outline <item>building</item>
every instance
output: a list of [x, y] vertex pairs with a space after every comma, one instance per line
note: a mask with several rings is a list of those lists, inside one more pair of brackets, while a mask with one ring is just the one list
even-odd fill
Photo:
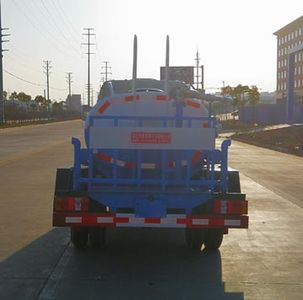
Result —
[[[297, 19], [283, 27], [274, 33], [277, 38], [277, 83], [276, 87], [277, 95], [276, 101], [279, 103], [285, 102], [287, 97], [287, 78], [288, 56], [288, 50], [293, 48], [303, 43], [303, 15]], [[295, 54], [294, 77], [294, 92], [295, 102], [303, 102], [303, 50]]]
[[81, 95], [77, 94], [72, 94], [72, 95], [67, 97], [66, 102], [67, 110], [72, 111], [82, 112], [81, 111]]

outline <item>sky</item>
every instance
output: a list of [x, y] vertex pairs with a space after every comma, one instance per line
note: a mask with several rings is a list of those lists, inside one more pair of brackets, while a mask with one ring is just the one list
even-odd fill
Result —
[[50, 98], [54, 101], [64, 101], [68, 93], [66, 72], [72, 72], [72, 93], [81, 94], [87, 102], [85, 91], [87, 80], [87, 49], [81, 44], [86, 42], [83, 28], [92, 27], [96, 35], [91, 38], [93, 45], [91, 51], [95, 53], [91, 57], [91, 79], [95, 100], [102, 81], [104, 61], [110, 61], [111, 79], [130, 79], [132, 75], [132, 47], [134, 34], [138, 35], [138, 77], [159, 79], [161, 67], [165, 61], [165, 36], [170, 35], [170, 66], [190, 66], [195, 64], [195, 56], [198, 48], [200, 55], [200, 63], [205, 66], [205, 88], [210, 92], [216, 92], [224, 84], [234, 86], [238, 84], [257, 85], [262, 92], [275, 90], [276, 80], [276, 39], [274, 32], [302, 15], [303, 11], [303, 0], [276, 1], [256, 0], [156, 0], [150, 1], [136, 0], [2, 0], [2, 27], [9, 28], [9, 42], [4, 44], [4, 48], [9, 50], [4, 53], [4, 89], [10, 93], [14, 91], [22, 91], [33, 96], [43, 95], [46, 82], [46, 76], [43, 71], [44, 61], [49, 60], [51, 65], [50, 86]]

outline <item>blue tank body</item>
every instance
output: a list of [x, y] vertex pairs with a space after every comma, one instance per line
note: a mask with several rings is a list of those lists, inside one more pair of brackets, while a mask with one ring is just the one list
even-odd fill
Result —
[[[174, 128], [188, 128], [190, 124], [181, 118], [194, 117], [205, 117], [205, 121], [197, 120], [191, 121], [190, 127], [195, 128], [206, 128], [212, 125], [207, 122], [208, 115], [208, 111], [202, 104], [201, 100], [178, 96], [175, 91], [167, 95], [161, 88], [161, 82], [156, 80], [144, 80], [141, 83], [142, 87], [139, 86], [135, 94], [130, 93], [126, 86], [130, 81], [111, 82], [101, 88], [100, 98], [88, 115], [85, 125], [85, 139], [87, 146], [89, 146], [90, 134], [90, 127], [95, 127], [112, 128], [116, 127], [127, 128], [135, 128], [139, 127], [146, 128], [161, 128], [165, 127], [168, 131]], [[191, 151], [189, 159], [187, 150], [167, 150], [164, 161], [160, 150], [147, 150], [141, 151], [141, 164], [140, 168], [141, 176], [146, 179], [155, 179], [161, 177], [161, 170], [164, 166], [167, 171], [166, 179], [174, 180], [176, 175], [175, 168], [181, 168], [181, 174], [186, 172], [188, 161], [190, 164], [190, 173], [192, 177], [201, 169], [206, 151], [201, 149]], [[133, 178], [138, 171], [138, 151], [135, 149], [123, 149], [96, 149], [94, 155], [94, 161], [95, 169], [99, 176], [109, 178], [113, 177], [114, 170], [113, 166], [116, 165], [115, 171], [118, 178]], [[113, 88], [114, 83], [121, 88], [117, 92]], [[191, 139], [196, 139], [196, 136], [192, 136]], [[106, 137], [100, 137], [100, 139], [106, 139]]]

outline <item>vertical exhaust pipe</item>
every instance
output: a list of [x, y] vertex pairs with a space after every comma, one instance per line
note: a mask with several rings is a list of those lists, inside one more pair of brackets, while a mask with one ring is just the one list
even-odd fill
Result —
[[136, 87], [137, 71], [137, 37], [138, 36], [134, 35], [133, 52], [133, 66], [132, 83], [132, 92], [134, 95], [136, 91]]
[[166, 53], [165, 70], [165, 91], [167, 95], [169, 91], [169, 61], [170, 50], [169, 47], [169, 37], [167, 34], [166, 39]]

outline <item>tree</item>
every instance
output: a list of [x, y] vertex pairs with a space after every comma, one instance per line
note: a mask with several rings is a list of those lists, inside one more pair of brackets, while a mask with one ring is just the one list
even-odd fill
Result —
[[11, 95], [9, 97], [10, 100], [17, 100], [18, 98], [18, 93], [14, 91], [15, 92], [11, 93]]
[[248, 99], [249, 103], [253, 106], [253, 122], [256, 123], [256, 111], [255, 106], [259, 103], [260, 99], [260, 94], [258, 89], [257, 86], [251, 86], [251, 87], [248, 93]]
[[226, 96], [231, 96], [233, 99], [233, 110], [235, 111], [236, 107], [243, 106], [247, 101], [249, 104], [256, 105], [259, 101], [259, 97], [260, 95], [257, 87], [253, 86], [249, 87], [250, 86], [238, 84], [236, 87], [227, 86], [221, 89], [221, 95]]
[[26, 94], [27, 93], [21, 92], [19, 92], [18, 96], [17, 94], [17, 99], [20, 101], [25, 102], [29, 102], [31, 100], [31, 96]]
[[240, 84], [234, 88], [233, 93], [234, 93], [235, 105], [236, 107], [243, 106], [245, 103], [245, 94], [247, 94], [249, 90], [249, 87], [246, 85], [243, 86]]
[[34, 100], [38, 105], [43, 106], [47, 106], [47, 102], [46, 98], [40, 95], [37, 95]]
[[7, 95], [8, 95], [7, 91], [3, 91], [3, 99], [6, 100], [7, 99]]
[[249, 104], [253, 105], [254, 106], [259, 103], [260, 99], [260, 94], [257, 86], [253, 85], [253, 87], [252, 85], [248, 92], [248, 100]]
[[62, 102], [58, 103], [59, 102], [55, 101], [52, 106], [52, 109], [55, 114], [57, 113], [61, 113], [63, 111], [63, 107]]

